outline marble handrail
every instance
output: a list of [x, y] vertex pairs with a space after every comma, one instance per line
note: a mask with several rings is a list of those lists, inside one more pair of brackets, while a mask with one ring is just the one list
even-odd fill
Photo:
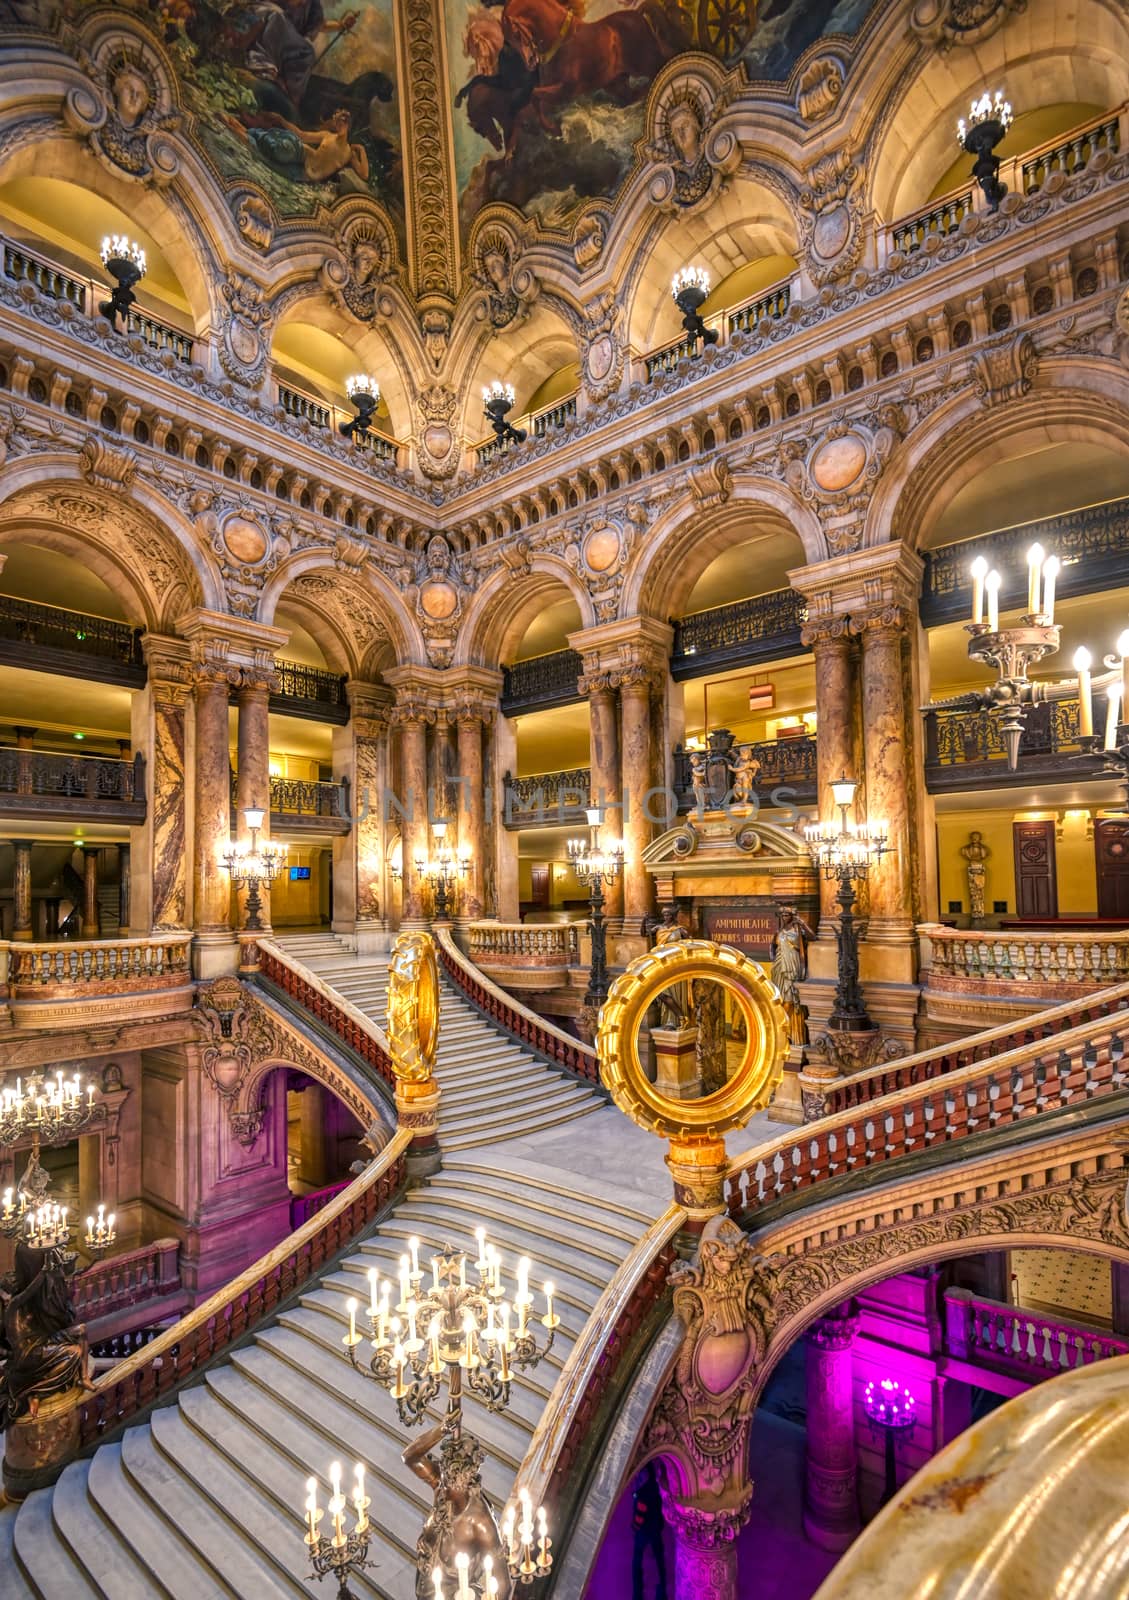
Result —
[[487, 956], [491, 966], [579, 966], [579, 923], [557, 923], [535, 924], [484, 921], [471, 923], [468, 930], [470, 960], [478, 964]]
[[948, 1355], [980, 1365], [1005, 1370], [1034, 1381], [1057, 1373], [1129, 1353], [1129, 1337], [1082, 1326], [1068, 1319], [980, 1297], [965, 1289], [948, 1289], [944, 1295], [945, 1348]]
[[400, 1130], [352, 1183], [298, 1229], [151, 1342], [96, 1380], [91, 1393], [80, 1393], [75, 1401], [80, 1413], [80, 1444], [85, 1445], [127, 1422], [244, 1335], [352, 1241], [373, 1220], [404, 1179], [404, 1155], [413, 1138], [410, 1130]]
[[170, 982], [189, 982], [190, 933], [169, 933], [130, 938], [42, 943], [11, 941], [9, 948], [9, 981], [14, 994], [47, 998], [53, 990], [112, 985], [114, 991], [157, 988]]
[[447, 928], [440, 926], [434, 929], [441, 962], [448, 975], [476, 1007], [513, 1036], [560, 1065], [593, 1083], [600, 1084], [599, 1062], [595, 1051], [522, 1004], [493, 982], [459, 950]]
[[1129, 931], [980, 930], [956, 929], [929, 923], [918, 926], [918, 933], [930, 941], [932, 953], [927, 987], [967, 990], [970, 984], [992, 995], [1033, 986], [1055, 993], [1063, 984], [1106, 985], [1129, 980]]
[[332, 1031], [351, 1049], [363, 1058], [386, 1083], [394, 1084], [395, 1079], [387, 1036], [370, 1017], [327, 985], [314, 973], [272, 939], [259, 937], [256, 941], [260, 955], [260, 970], [265, 977]]
[[1111, 1016], [1115, 1011], [1129, 1005], [1129, 982], [1086, 994], [1085, 998], [1072, 998], [1062, 1004], [967, 1036], [958, 1040], [867, 1069], [835, 1082], [825, 1096], [828, 1112], [836, 1112], [874, 1100], [880, 1096], [945, 1075], [1036, 1039], [1049, 1039], [1084, 1022]]
[[669, 1270], [675, 1259], [673, 1241], [688, 1215], [679, 1205], [673, 1203], [651, 1226], [623, 1260], [604, 1291], [567, 1358], [519, 1469], [513, 1493], [528, 1489], [533, 1505], [555, 1503], [572, 1470], [598, 1407], [616, 1375], [619, 1359], [649, 1312], [665, 1290]]

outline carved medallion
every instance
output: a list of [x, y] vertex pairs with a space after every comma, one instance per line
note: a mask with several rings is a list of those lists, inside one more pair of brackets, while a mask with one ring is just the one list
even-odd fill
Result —
[[248, 565], [255, 565], [263, 559], [269, 547], [269, 540], [260, 526], [252, 520], [236, 516], [228, 519], [224, 526], [223, 537], [227, 549], [234, 559]]
[[850, 433], [840, 438], [827, 440], [817, 450], [812, 458], [809, 470], [816, 485], [827, 493], [835, 493], [846, 489], [856, 482], [864, 469], [867, 458], [866, 444], [858, 435]]

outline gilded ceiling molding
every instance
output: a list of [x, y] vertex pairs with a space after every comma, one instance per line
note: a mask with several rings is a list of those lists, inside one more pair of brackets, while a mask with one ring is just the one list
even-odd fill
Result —
[[404, 71], [402, 75], [408, 110], [408, 141], [414, 157], [407, 179], [412, 277], [423, 306], [430, 297], [440, 297], [436, 310], [445, 310], [448, 323], [458, 281], [458, 245], [452, 175], [448, 153], [450, 131], [439, 43], [444, 27], [442, 0], [404, 0], [402, 12]]

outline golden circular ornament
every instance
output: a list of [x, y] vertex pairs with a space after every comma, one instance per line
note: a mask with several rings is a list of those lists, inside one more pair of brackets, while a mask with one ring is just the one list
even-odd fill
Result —
[[396, 937], [390, 961], [387, 1018], [388, 1039], [394, 1071], [401, 1083], [420, 1083], [432, 1076], [439, 1034], [439, 978], [434, 944], [430, 935], [423, 932], [402, 932]]
[[[758, 964], [732, 947], [701, 940], [687, 940], [658, 947], [633, 960], [611, 988], [601, 1011], [596, 1041], [602, 1080], [618, 1107], [637, 1124], [661, 1136], [682, 1141], [714, 1140], [726, 1131], [744, 1126], [755, 1112], [767, 1105], [781, 1079], [788, 1046], [787, 1018], [776, 989]], [[638, 1028], [647, 1011], [666, 988], [698, 979], [716, 982], [731, 993], [743, 1017], [746, 1034], [742, 1061], [722, 1088], [699, 1100], [678, 1100], [657, 1090], [644, 1073], [638, 1047]]]

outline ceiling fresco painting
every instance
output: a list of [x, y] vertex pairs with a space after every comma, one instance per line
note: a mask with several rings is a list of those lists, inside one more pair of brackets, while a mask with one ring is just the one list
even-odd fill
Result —
[[[282, 217], [309, 215], [345, 196], [364, 194], [382, 203], [402, 238], [404, 209], [399, 96], [396, 83], [393, 0], [365, 0], [360, 5], [333, 0], [155, 0], [151, 5], [120, 6], [121, 12], [149, 23], [175, 66], [185, 107], [193, 114], [197, 138], [226, 182], [252, 184], [265, 193]], [[63, 0], [62, 10], [53, 0], [0, 0], [0, 22], [48, 28], [79, 22], [90, 7], [82, 0]]]
[[595, 197], [612, 198], [631, 166], [635, 144], [644, 134], [644, 103], [655, 75], [671, 60], [689, 50], [708, 53], [730, 68], [740, 63], [751, 80], [782, 81], [808, 46], [826, 34], [854, 35], [873, 0], [642, 0], [625, 5], [622, 0], [445, 0], [448, 60], [450, 64], [456, 171], [462, 227], [466, 229], [484, 203], [506, 201], [548, 228], [563, 228], [578, 206]]

